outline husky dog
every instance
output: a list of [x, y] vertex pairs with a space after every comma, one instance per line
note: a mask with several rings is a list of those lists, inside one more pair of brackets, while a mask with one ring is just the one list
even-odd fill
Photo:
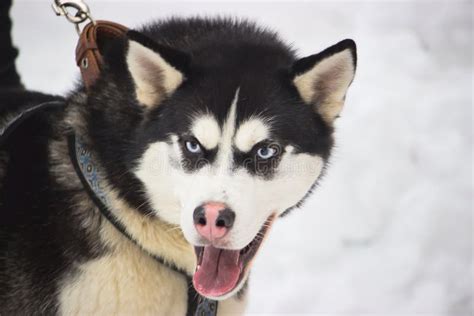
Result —
[[[273, 32], [245, 20], [189, 18], [161, 21], [128, 33], [126, 38], [104, 44], [104, 68], [98, 81], [87, 91], [81, 86], [64, 98], [16, 91], [1, 99], [0, 128], [12, 125], [11, 118], [24, 115], [21, 124], [2, 138], [0, 153], [0, 314], [129, 315], [188, 315], [193, 300], [186, 275], [192, 277], [192, 286], [203, 300], [217, 301], [217, 314], [242, 314], [245, 308], [247, 279], [255, 256], [275, 220], [301, 204], [314, 188], [327, 163], [333, 143], [333, 124], [342, 109], [347, 90], [353, 79], [356, 66], [356, 48], [353, 40], [344, 40], [320, 53], [301, 58]], [[38, 113], [25, 114], [25, 108], [45, 100], [60, 100]]]

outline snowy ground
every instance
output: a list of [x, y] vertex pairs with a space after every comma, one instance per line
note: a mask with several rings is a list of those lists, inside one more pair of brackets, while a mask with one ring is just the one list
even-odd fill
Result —
[[[228, 14], [252, 18], [279, 31], [282, 37], [299, 48], [302, 56], [314, 53], [346, 37], [356, 39], [359, 51], [359, 66], [356, 79], [350, 90], [343, 116], [338, 122], [337, 147], [327, 176], [319, 189], [303, 208], [278, 222], [256, 263], [251, 278], [249, 314], [304, 313], [331, 315], [468, 315], [473, 313], [472, 216], [472, 2], [446, 1], [425, 1], [414, 3], [408, 1], [268, 2], [180, 2], [98, 1], [88, 0], [95, 16], [102, 19], [112, 19], [130, 26], [136, 26], [150, 19], [173, 15]], [[15, 41], [22, 50], [18, 65], [28, 87], [50, 92], [65, 93], [77, 78], [73, 57], [76, 36], [72, 27], [52, 14], [48, 1], [18, 1], [13, 11]]]

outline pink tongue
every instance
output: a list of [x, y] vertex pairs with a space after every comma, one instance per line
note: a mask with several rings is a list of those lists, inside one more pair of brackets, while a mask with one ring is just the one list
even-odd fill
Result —
[[193, 277], [193, 283], [195, 288], [201, 295], [215, 297], [221, 296], [233, 290], [237, 285], [241, 271], [241, 265], [239, 262], [239, 250], [231, 250], [219, 249], [212, 246], [206, 246], [203, 251], [201, 264], [198, 267]]

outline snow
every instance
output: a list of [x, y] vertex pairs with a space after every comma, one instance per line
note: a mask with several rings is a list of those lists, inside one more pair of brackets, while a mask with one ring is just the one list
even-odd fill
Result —
[[[337, 123], [337, 146], [327, 175], [316, 192], [303, 207], [279, 221], [255, 263], [251, 277], [249, 314], [294, 314], [303, 313], [323, 315], [469, 315], [473, 313], [472, 212], [472, 1], [418, 1], [254, 2], [223, 2], [93, 1], [88, 2], [97, 18], [112, 19], [129, 26], [137, 26], [151, 19], [177, 15], [228, 14], [251, 18], [280, 32], [281, 36], [298, 48], [302, 56], [314, 53], [349, 36], [358, 43], [359, 65], [356, 78], [349, 92], [343, 115]], [[48, 92], [63, 93], [72, 87], [77, 75], [73, 59], [76, 37], [73, 27], [53, 15], [48, 1], [17, 1], [13, 11], [15, 41], [21, 49], [19, 68], [28, 87]]]

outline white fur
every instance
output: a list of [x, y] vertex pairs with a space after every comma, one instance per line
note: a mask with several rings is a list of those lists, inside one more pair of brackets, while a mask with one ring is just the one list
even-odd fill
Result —
[[308, 71], [295, 77], [293, 81], [303, 100], [309, 104], [319, 103], [317, 110], [327, 122], [331, 122], [338, 116], [342, 109], [346, 92], [354, 77], [355, 70], [351, 53], [349, 49], [343, 51], [328, 57], [316, 64]]
[[217, 157], [217, 165], [220, 171], [225, 173], [229, 171], [232, 163], [232, 139], [235, 133], [236, 123], [236, 111], [239, 95], [239, 87], [236, 91], [230, 107], [228, 115], [223, 125], [221, 139], [219, 145], [219, 149]]
[[184, 78], [183, 74], [164, 60], [159, 54], [135, 41], [129, 41], [129, 46], [127, 56], [127, 61], [128, 67], [134, 81], [136, 89], [136, 94], [138, 101], [144, 105], [149, 107], [157, 104], [161, 99], [175, 91], [178, 86], [183, 82]]
[[219, 126], [216, 120], [213, 116], [209, 115], [205, 115], [198, 118], [194, 123], [191, 130], [194, 135], [203, 146], [207, 149], [213, 149], [217, 146], [219, 141], [221, 137], [221, 131]]
[[161, 265], [129, 241], [105, 220], [102, 229], [102, 236], [112, 250], [110, 254], [95, 260], [89, 261], [78, 266], [77, 275], [67, 276], [60, 291], [60, 314], [65, 315], [184, 315], [187, 307], [187, 284], [183, 276]]
[[177, 138], [174, 138], [174, 146], [170, 146], [167, 142], [158, 142], [151, 144], [145, 152], [135, 173], [138, 178], [146, 185], [148, 198], [150, 202], [161, 218], [172, 224], [180, 224], [181, 203], [176, 197], [176, 190], [181, 189], [176, 186], [176, 181], [175, 177], [176, 171], [169, 161], [179, 161], [181, 157], [181, 153], [177, 144]]
[[[180, 164], [173, 163], [179, 160], [182, 155], [177, 136], [170, 137], [171, 143], [159, 142], [149, 145], [135, 173], [144, 183], [153, 206], [157, 211], [158, 216], [174, 224], [179, 224], [187, 240], [193, 245], [197, 245], [201, 242], [193, 223], [193, 212], [196, 207], [207, 201], [218, 201], [226, 203], [236, 214], [235, 222], [226, 244], [219, 246], [231, 249], [241, 249], [253, 240], [269, 216], [274, 213], [278, 215], [301, 200], [319, 176], [323, 166], [323, 159], [318, 156], [294, 152], [291, 146], [287, 146], [274, 176], [271, 180], [263, 179], [248, 173], [244, 168], [233, 169], [233, 147], [236, 141], [236, 108], [238, 100], [238, 90], [237, 90], [226, 120], [223, 125], [221, 136], [218, 145], [218, 157], [213, 164], [205, 166], [191, 174], [183, 169]], [[260, 126], [262, 130], [253, 135], [249, 130], [260, 124], [254, 122], [240, 126], [237, 133], [246, 145], [265, 136], [264, 125]], [[243, 283], [234, 290], [223, 298], [226, 298], [236, 293]]]
[[159, 256], [169, 262], [186, 271], [190, 274], [194, 272], [196, 261], [193, 247], [186, 241], [179, 226], [166, 223], [155, 217], [146, 216], [129, 207], [126, 202], [118, 198], [118, 194], [112, 191], [108, 194], [114, 198], [109, 198], [109, 203], [116, 217], [123, 225], [127, 227], [127, 232], [148, 252]]
[[235, 144], [238, 149], [243, 152], [249, 152], [255, 144], [268, 138], [270, 129], [266, 123], [260, 118], [252, 118], [240, 124], [235, 137]]

